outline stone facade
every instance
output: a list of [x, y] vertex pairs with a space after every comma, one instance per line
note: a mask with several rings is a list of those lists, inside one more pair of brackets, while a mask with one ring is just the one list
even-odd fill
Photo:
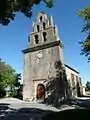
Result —
[[[56, 70], [54, 65], [56, 61], [61, 61], [62, 64], [64, 64], [63, 59], [63, 55], [62, 44], [59, 38], [58, 33], [58, 29], [56, 25], [54, 27], [53, 23], [53, 19], [51, 15], [49, 19], [46, 14], [42, 12], [40, 13], [39, 13], [35, 22], [33, 22], [33, 30], [30, 34], [28, 38], [28, 48], [22, 51], [24, 54], [24, 63], [23, 80], [23, 100], [36, 100], [36, 94], [37, 96], [36, 90], [37, 92], [37, 85], [40, 84], [44, 84], [45, 88], [46, 86], [45, 81], [48, 81], [50, 77], [51, 78], [56, 76]], [[47, 96], [46, 94], [45, 98]]]
[[65, 64], [66, 72], [68, 82], [69, 81], [72, 91], [72, 96], [75, 97], [82, 96], [83, 94], [83, 90], [81, 78], [78, 71]]
[[[62, 47], [63, 45], [59, 37], [58, 33], [58, 29], [56, 25], [54, 27], [53, 23], [53, 19], [51, 15], [49, 19], [45, 13], [42, 12], [38, 14], [37, 17], [36, 21], [33, 22], [32, 27], [33, 29], [31, 33], [29, 34], [28, 39], [28, 45], [26, 49], [22, 51], [24, 53], [24, 57], [23, 80], [23, 100], [29, 100], [27, 101], [37, 100], [37, 98], [41, 98], [40, 97], [44, 99], [44, 97], [47, 98], [49, 98], [50, 94], [54, 95], [50, 97], [50, 102], [53, 101], [54, 101], [54, 103], [58, 102], [57, 99], [60, 101], [59, 98], [67, 98], [71, 96], [78, 96], [79, 92], [80, 94], [82, 91], [81, 87], [82, 89], [81, 81], [79, 76], [79, 72], [66, 65], [64, 65], [63, 55], [63, 51]], [[55, 65], [56, 62], [58, 62], [60, 61], [64, 69], [64, 72], [57, 68], [58, 70], [58, 74]], [[50, 91], [49, 89], [47, 90], [46, 88], [50, 88]], [[45, 86], [45, 91], [44, 92], [44, 88]], [[48, 84], [50, 83], [51, 85]], [[52, 79], [53, 77], [53, 81]], [[69, 85], [70, 83], [70, 87]]]

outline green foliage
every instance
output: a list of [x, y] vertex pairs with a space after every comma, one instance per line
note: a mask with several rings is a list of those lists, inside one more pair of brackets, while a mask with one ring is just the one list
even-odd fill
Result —
[[15, 70], [13, 69], [12, 68], [12, 67], [4, 62], [0, 59], [0, 97], [4, 97], [6, 94], [7, 87], [9, 90], [7, 91], [11, 94], [8, 95], [14, 97], [19, 97], [20, 91], [20, 85], [21, 87], [19, 80], [21, 80], [21, 74], [16, 74]]
[[51, 8], [53, 5], [53, 1], [55, 0], [44, 0], [44, 2], [45, 2], [47, 7]]
[[45, 1], [44, 2], [47, 6], [47, 7], [51, 8], [53, 5], [53, 0], [0, 0], [0, 24], [4, 25], [8, 25], [8, 24], [12, 19], [13, 21], [15, 17], [17, 12], [20, 12], [24, 14], [25, 16], [30, 17], [31, 17], [32, 13], [32, 8], [34, 5], [38, 5], [41, 1]]
[[20, 83], [21, 78], [21, 74], [16, 74], [15, 79], [15, 81], [11, 88], [9, 96], [17, 98], [22, 99], [22, 95], [23, 97], [22, 92], [22, 87], [23, 87]]
[[9, 97], [17, 97], [17, 90], [16, 89], [12, 89], [9, 93]]
[[84, 26], [82, 30], [83, 33], [84, 31], [87, 35], [86, 39], [81, 42], [80, 41], [81, 49], [81, 54], [84, 54], [87, 58], [88, 56], [88, 61], [90, 61], [90, 6], [88, 7], [87, 7], [84, 9], [79, 11], [78, 15], [82, 18], [84, 22]]
[[86, 84], [86, 89], [89, 90], [90, 90], [90, 82], [88, 80]]
[[19, 80], [21, 80], [21, 74], [16, 74], [15, 79], [15, 81], [13, 85], [18, 88], [20, 87], [20, 83]]
[[6, 91], [0, 86], [0, 98], [4, 97], [6, 95]]
[[14, 69], [12, 69], [12, 67], [1, 60], [0, 61], [0, 85], [4, 88], [5, 88], [14, 84], [15, 80], [15, 76], [16, 74]]
[[83, 19], [85, 22], [90, 21], [90, 6], [89, 6], [84, 9], [79, 11], [78, 15], [83, 18]]

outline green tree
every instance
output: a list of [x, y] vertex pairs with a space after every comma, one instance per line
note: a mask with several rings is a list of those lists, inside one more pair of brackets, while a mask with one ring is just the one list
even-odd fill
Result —
[[20, 12], [24, 14], [25, 16], [30, 17], [31, 17], [32, 13], [32, 7], [35, 5], [37, 5], [42, 1], [46, 4], [47, 7], [51, 8], [53, 5], [53, 0], [4, 0], [0, 0], [0, 24], [4, 25], [8, 25], [8, 24], [12, 19], [13, 21], [15, 17], [17, 12]]
[[83, 19], [84, 23], [83, 27], [82, 32], [86, 33], [87, 37], [82, 41], [80, 42], [81, 46], [81, 54], [84, 54], [87, 58], [88, 56], [88, 61], [90, 61], [90, 6], [88, 7], [87, 7], [84, 9], [79, 11], [78, 15]]
[[21, 74], [16, 74], [15, 79], [15, 81], [13, 85], [13, 90], [11, 94], [13, 94], [10, 96], [15, 97], [21, 99], [22, 99], [22, 84], [20, 82], [21, 78]]
[[89, 90], [90, 90], [90, 82], [88, 80], [86, 84], [86, 89]]
[[11, 88], [12, 88], [12, 87], [15, 82], [15, 78], [16, 74], [14, 69], [12, 69], [12, 67], [4, 62], [0, 59], [0, 90], [1, 88], [0, 93], [1, 95], [2, 91], [6, 90], [6, 88], [9, 88], [7, 87]]

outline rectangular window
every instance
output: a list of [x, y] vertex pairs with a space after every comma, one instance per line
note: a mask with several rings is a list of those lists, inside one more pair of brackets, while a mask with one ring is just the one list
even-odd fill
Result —
[[75, 88], [75, 83], [74, 74], [71, 73], [71, 75], [72, 87]]
[[79, 83], [82, 84], [82, 81], [80, 76], [79, 79]]
[[71, 73], [71, 80], [74, 81], [74, 74]]
[[78, 76], [76, 76], [76, 80], [78, 83]]

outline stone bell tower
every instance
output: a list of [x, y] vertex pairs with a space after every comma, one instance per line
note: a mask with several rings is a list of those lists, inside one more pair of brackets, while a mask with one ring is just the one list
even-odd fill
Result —
[[[25, 50], [21, 51], [24, 53], [24, 62], [23, 79], [23, 100], [36, 100], [37, 98], [37, 93], [38, 89], [41, 90], [41, 94], [45, 93], [45, 91], [43, 92], [45, 85], [44, 83], [46, 80], [47, 82], [50, 77], [54, 77], [56, 75], [55, 71], [55, 67], [54, 65], [55, 61], [57, 61], [61, 60], [62, 64], [63, 62], [63, 51], [61, 46], [61, 42], [58, 33], [58, 29], [56, 25], [54, 27], [53, 20], [52, 16], [51, 15], [49, 19], [46, 14], [42, 12], [38, 14], [37, 17], [36, 21], [32, 24], [33, 31], [29, 34], [28, 39], [28, 46]], [[37, 86], [41, 85], [41, 88]]]

